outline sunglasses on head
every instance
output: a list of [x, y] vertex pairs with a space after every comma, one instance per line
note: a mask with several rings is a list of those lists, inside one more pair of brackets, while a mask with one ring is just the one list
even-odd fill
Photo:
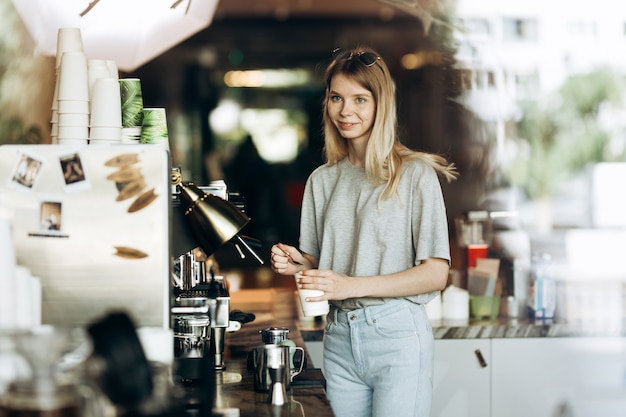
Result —
[[350, 60], [354, 58], [358, 59], [361, 63], [369, 67], [373, 66], [381, 57], [373, 53], [365, 51], [356, 52], [343, 50], [341, 48], [337, 48], [331, 51], [331, 55], [334, 60]]

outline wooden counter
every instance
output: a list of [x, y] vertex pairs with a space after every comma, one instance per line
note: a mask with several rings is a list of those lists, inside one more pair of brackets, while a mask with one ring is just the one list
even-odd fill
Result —
[[258, 314], [254, 321], [243, 325], [240, 331], [226, 334], [224, 355], [226, 369], [218, 373], [214, 408], [219, 411], [234, 408], [239, 409], [240, 417], [310, 416], [321, 417], [334, 416], [327, 398], [325, 390], [319, 380], [308, 381], [296, 378], [300, 385], [294, 384], [288, 393], [289, 403], [281, 407], [275, 407], [267, 404], [268, 393], [259, 393], [254, 390], [253, 373], [247, 369], [247, 356], [252, 349], [263, 344], [261, 338], [260, 331], [269, 327], [285, 327], [290, 330], [289, 337], [297, 346], [306, 348], [295, 319], [277, 319], [271, 314]]

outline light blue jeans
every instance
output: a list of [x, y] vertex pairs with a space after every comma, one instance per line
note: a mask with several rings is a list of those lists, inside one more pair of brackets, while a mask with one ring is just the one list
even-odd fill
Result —
[[428, 417], [430, 413], [433, 367], [433, 332], [423, 304], [416, 304], [404, 299], [394, 299], [384, 304], [346, 312], [332, 308], [329, 314], [324, 337], [324, 367], [327, 384], [327, 394], [336, 417]]

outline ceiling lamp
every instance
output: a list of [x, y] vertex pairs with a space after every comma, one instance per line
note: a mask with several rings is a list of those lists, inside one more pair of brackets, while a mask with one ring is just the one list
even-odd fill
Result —
[[91, 59], [114, 60], [121, 71], [132, 71], [210, 25], [219, 0], [22, 0], [13, 0], [14, 5], [36, 44], [36, 54], [56, 56], [57, 36], [59, 28], [81, 28], [85, 55]]

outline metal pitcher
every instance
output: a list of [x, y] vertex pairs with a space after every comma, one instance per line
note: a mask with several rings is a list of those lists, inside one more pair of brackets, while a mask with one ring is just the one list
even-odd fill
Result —
[[257, 392], [270, 392], [272, 381], [270, 375], [271, 358], [275, 357], [276, 351], [281, 350], [284, 354], [286, 358], [289, 358], [292, 351], [297, 352], [301, 352], [302, 357], [298, 367], [289, 367], [289, 372], [284, 372], [285, 378], [283, 384], [286, 390], [290, 390], [293, 378], [302, 372], [305, 363], [304, 359], [305, 353], [303, 347], [297, 347], [285, 346], [277, 344], [267, 344], [253, 349], [252, 354], [252, 360], [254, 376], [254, 387]]

